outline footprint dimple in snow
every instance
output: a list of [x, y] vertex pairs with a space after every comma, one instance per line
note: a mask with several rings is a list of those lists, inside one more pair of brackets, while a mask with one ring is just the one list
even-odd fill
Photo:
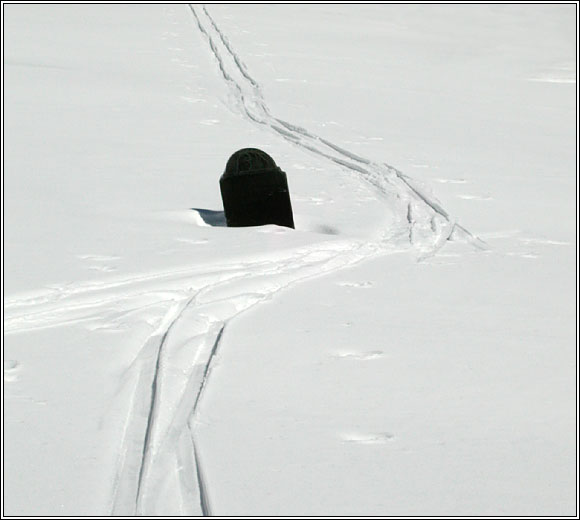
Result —
[[484, 196], [467, 194], [461, 194], [457, 197], [466, 200], [472, 200], [485, 201], [492, 200], [492, 197], [488, 196]]
[[18, 381], [18, 373], [20, 370], [20, 364], [15, 360], [5, 360], [3, 365], [4, 367], [4, 382], [14, 382]]
[[104, 272], [111, 272], [116, 270], [116, 268], [111, 266], [105, 265], [92, 265], [94, 266], [89, 266], [88, 269], [93, 270]]
[[108, 262], [118, 260], [121, 258], [118, 256], [100, 255], [94, 254], [87, 254], [83, 255], [77, 255], [77, 259], [95, 262]]
[[356, 282], [347, 281], [343, 282], [339, 282], [338, 285], [343, 287], [358, 288], [369, 288], [373, 286], [372, 282], [368, 281]]
[[11, 399], [17, 402], [22, 403], [44, 406], [48, 405], [48, 401], [42, 400], [38, 400], [30, 397], [24, 396], [10, 396]]
[[512, 256], [524, 258], [533, 259], [539, 258], [539, 255], [536, 254], [531, 252], [510, 252], [506, 253], [506, 256]]
[[550, 83], [571, 84], [575, 84], [576, 80], [573, 78], [561, 78], [553, 77], [545, 76], [547, 77], [539, 78], [529, 78], [528, 81], [539, 82]]
[[363, 361], [375, 359], [379, 358], [383, 356], [384, 352], [379, 350], [375, 350], [373, 351], [362, 352], [346, 351], [339, 352], [334, 356], [341, 359], [347, 359]]
[[464, 179], [453, 179], [439, 178], [434, 180], [440, 183], [457, 184], [465, 184], [467, 181]]
[[484, 239], [498, 239], [511, 238], [521, 233], [521, 230], [514, 229], [512, 230], [502, 230], [490, 232], [480, 233], [479, 236]]
[[320, 225], [316, 227], [316, 231], [323, 234], [332, 235], [338, 235], [339, 231], [331, 226], [325, 225]]
[[116, 267], [108, 264], [121, 258], [117, 256], [112, 256], [92, 254], [86, 254], [84, 255], [77, 255], [77, 258], [82, 261], [87, 262], [87, 269], [103, 272], [112, 272], [116, 270]]
[[178, 237], [174, 239], [178, 242], [192, 244], [196, 245], [203, 244], [207, 244], [208, 242], [208, 238], [194, 239]]
[[19, 365], [17, 361], [15, 360], [5, 360], [4, 363], [4, 371], [16, 369]]
[[353, 432], [348, 433], [344, 433], [340, 435], [342, 441], [347, 443], [364, 444], [383, 444], [391, 442], [395, 439], [395, 435], [390, 432], [369, 433]]
[[533, 238], [520, 238], [519, 241], [528, 244], [554, 245], [567, 246], [571, 245], [570, 242], [560, 241], [547, 239]]
[[205, 119], [207, 120], [202, 120], [201, 119], [200, 124], [204, 125], [209, 126], [215, 125], [220, 123], [220, 120], [212, 119]]
[[192, 97], [190, 96], [180, 96], [181, 99], [189, 103], [205, 103], [206, 101], [205, 99]]
[[114, 323], [89, 323], [84, 327], [88, 330], [92, 332], [109, 332], [113, 333], [122, 332], [130, 328], [126, 325]]
[[543, 70], [542, 72], [537, 74], [533, 77], [527, 78], [527, 81], [561, 84], [576, 84], [576, 67], [574, 63], [570, 62], [571, 63], [556, 64]]

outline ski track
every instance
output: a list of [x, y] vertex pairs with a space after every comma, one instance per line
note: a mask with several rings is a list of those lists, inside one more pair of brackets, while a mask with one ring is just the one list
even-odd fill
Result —
[[[241, 272], [239, 276], [211, 283], [175, 305], [168, 312], [162, 324], [147, 341], [130, 370], [139, 372], [137, 386], [130, 392], [141, 397], [133, 398], [133, 408], [120, 452], [112, 510], [115, 515], [141, 514], [146, 515], [168, 514], [168, 503], [177, 507], [171, 514], [190, 515], [210, 515], [210, 497], [206, 474], [202, 469], [194, 434], [198, 406], [211, 375], [212, 364], [219, 355], [219, 345], [228, 321], [254, 305], [267, 299], [294, 283], [357, 263], [378, 254], [385, 254], [385, 249], [369, 244], [344, 241], [340, 242], [327, 242], [325, 248], [316, 247], [301, 254], [275, 260], [259, 269]], [[185, 467], [195, 468], [188, 476], [197, 480], [194, 487], [183, 473]], [[143, 413], [144, 403], [149, 403], [146, 414]], [[392, 252], [402, 251], [393, 247]]]
[[298, 126], [272, 116], [264, 100], [261, 89], [205, 7], [189, 5], [192, 15], [236, 101], [234, 108], [252, 123], [268, 129], [299, 148], [340, 166], [357, 178], [372, 185], [381, 196], [400, 205], [398, 221], [376, 241], [331, 240], [261, 258], [215, 266], [205, 265], [53, 287], [5, 300], [5, 334], [12, 334], [65, 325], [87, 326], [123, 320], [150, 309], [162, 308], [165, 315], [144, 343], [123, 377], [126, 384], [117, 394], [117, 401], [129, 405], [119, 447], [110, 508], [113, 515], [212, 515], [210, 489], [195, 439], [198, 406], [209, 381], [213, 365], [219, 357], [219, 346], [229, 321], [254, 305], [267, 299], [294, 283], [350, 266], [375, 256], [415, 249], [419, 261], [434, 255], [450, 240], [462, 240], [484, 250], [485, 244], [453, 219], [436, 200], [430, 197], [408, 177], [386, 163], [377, 163], [353, 153]]
[[[464, 240], [479, 249], [486, 249], [485, 243], [462, 226], [458, 224], [438, 202], [427, 194], [409, 177], [386, 163], [377, 163], [349, 151], [297, 125], [287, 122], [272, 115], [265, 101], [259, 84], [249, 74], [246, 67], [212, 17], [205, 6], [198, 7], [188, 4], [199, 29], [207, 41], [221, 73], [236, 100], [236, 110], [253, 123], [268, 128], [290, 143], [341, 166], [371, 185], [383, 196], [394, 195], [402, 201], [402, 211], [406, 210], [407, 204], [412, 203], [416, 208], [415, 213], [421, 213], [421, 224], [418, 217], [412, 226], [424, 228], [423, 237], [411, 245], [419, 250], [418, 260], [433, 256], [451, 237]], [[433, 231], [432, 218], [442, 219], [443, 235], [433, 237], [438, 233]]]

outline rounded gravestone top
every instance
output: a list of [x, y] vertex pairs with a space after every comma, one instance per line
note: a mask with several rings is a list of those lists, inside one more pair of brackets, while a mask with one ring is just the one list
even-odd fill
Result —
[[240, 175], [241, 174], [267, 170], [279, 170], [279, 168], [271, 157], [266, 153], [261, 150], [254, 148], [246, 148], [237, 151], [231, 156], [226, 165], [225, 171], [223, 175], [224, 177]]

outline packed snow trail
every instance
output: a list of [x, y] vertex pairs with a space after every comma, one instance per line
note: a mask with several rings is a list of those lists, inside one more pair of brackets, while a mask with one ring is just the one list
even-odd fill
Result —
[[345, 168], [376, 188], [383, 197], [394, 194], [400, 202], [400, 212], [404, 213], [410, 204], [416, 217], [412, 224], [414, 240], [411, 245], [418, 250], [420, 260], [432, 256], [450, 239], [463, 239], [478, 249], [486, 249], [485, 243], [457, 222], [438, 202], [421, 190], [411, 178], [386, 163], [377, 163], [349, 151], [301, 127], [275, 117], [271, 113], [264, 99], [260, 85], [249, 73], [243, 62], [206, 8], [188, 4], [200, 31], [206, 39], [210, 49], [217, 62], [220, 71], [235, 99], [235, 109], [254, 124], [266, 127], [287, 141], [303, 150], [324, 158]]

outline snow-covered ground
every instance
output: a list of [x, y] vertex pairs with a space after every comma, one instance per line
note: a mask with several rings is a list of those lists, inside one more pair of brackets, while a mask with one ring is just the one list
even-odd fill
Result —
[[[4, 5], [4, 514], [9, 515], [574, 515], [577, 505], [575, 281], [576, 277], [576, 5], [120, 5]], [[218, 182], [229, 155], [249, 145], [266, 150], [288, 175], [296, 227], [225, 228]]]

